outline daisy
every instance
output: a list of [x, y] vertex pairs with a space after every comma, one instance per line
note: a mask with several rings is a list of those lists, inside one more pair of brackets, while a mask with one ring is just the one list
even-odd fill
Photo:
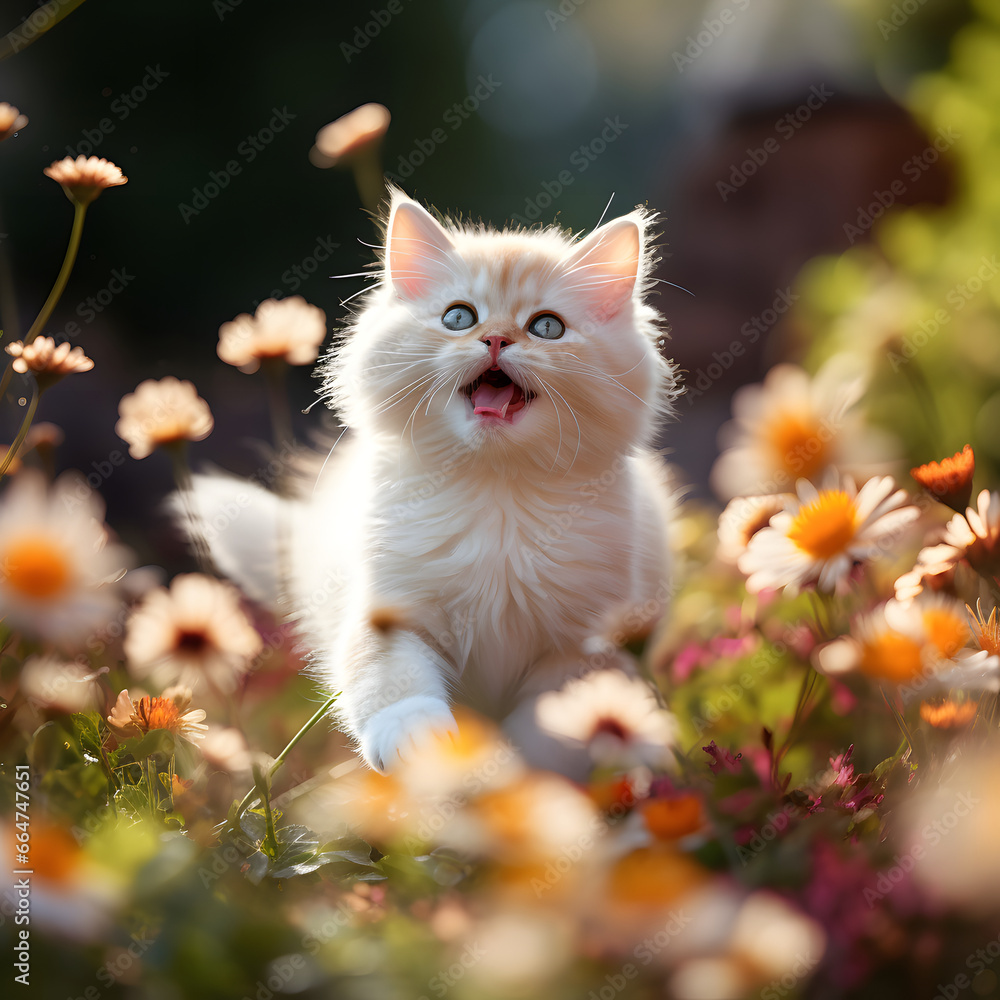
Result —
[[313, 159], [315, 165], [325, 167], [340, 165], [381, 142], [388, 129], [391, 118], [389, 110], [381, 104], [369, 103], [357, 108], [347, 114], [323, 127], [316, 135]]
[[877, 558], [901, 530], [916, 519], [919, 513], [916, 507], [907, 504], [907, 493], [897, 489], [891, 476], [870, 479], [858, 492], [851, 477], [843, 477], [838, 485], [836, 477], [828, 477], [822, 490], [804, 479], [797, 482], [797, 497], [786, 510], [773, 516], [769, 525], [752, 537], [746, 551], [738, 560], [739, 569], [748, 577], [747, 588], [750, 593], [785, 587], [792, 593], [805, 584], [815, 582], [821, 591], [843, 590], [855, 562]]
[[0, 102], [0, 142], [17, 132], [28, 124], [28, 118], [19, 112], [19, 109], [6, 102]]
[[1000, 573], [1000, 494], [983, 489], [978, 496], [976, 509], [969, 507], [964, 514], [956, 513], [947, 524], [941, 543], [921, 549], [913, 570], [899, 578], [895, 585], [897, 599], [903, 600], [918, 595], [926, 584], [937, 587], [950, 585], [957, 566], [964, 561], [983, 577], [989, 579]]
[[193, 383], [168, 376], [158, 381], [150, 379], [141, 383], [134, 392], [123, 397], [119, 404], [119, 419], [115, 428], [116, 434], [129, 444], [129, 454], [136, 459], [145, 458], [159, 447], [185, 441], [200, 441], [207, 437], [213, 429], [214, 421], [207, 403], [198, 395]]
[[89, 489], [81, 496], [78, 479], [70, 474], [63, 476], [48, 490], [42, 473], [27, 468], [10, 484], [0, 503], [0, 614], [12, 629], [58, 643], [73, 643], [93, 634], [118, 613], [121, 601], [115, 584], [121, 577], [128, 560], [127, 549], [108, 542], [103, 520], [104, 505], [95, 492]]
[[86, 372], [94, 368], [94, 363], [79, 346], [72, 346], [67, 342], [56, 345], [54, 338], [41, 336], [26, 344], [19, 341], [6, 345], [5, 351], [15, 359], [12, 365], [14, 371], [23, 374], [30, 371], [35, 374], [40, 391], [69, 374]]
[[670, 749], [676, 741], [677, 725], [673, 716], [659, 706], [648, 684], [639, 678], [630, 677], [620, 670], [596, 670], [580, 678], [569, 680], [560, 691], [543, 694], [536, 703], [535, 718], [541, 729], [571, 746], [586, 747], [595, 761], [606, 766], [628, 766], [635, 763], [664, 766], [672, 761]]
[[190, 701], [190, 690], [166, 691], [162, 697], [143, 696], [134, 705], [127, 689], [121, 692], [107, 721], [116, 734], [124, 738], [133, 738], [142, 736], [153, 730], [162, 729], [191, 741], [202, 738], [208, 727], [203, 724], [207, 712], [201, 709], [186, 711]]
[[228, 692], [235, 688], [238, 677], [249, 669], [251, 660], [262, 650], [261, 638], [240, 606], [240, 596], [233, 586], [200, 574], [188, 574], [175, 577], [169, 589], [157, 588], [146, 596], [127, 621], [124, 651], [133, 673], [138, 677], [153, 675], [156, 679], [182, 679], [183, 683], [194, 685], [203, 675], [216, 690]]
[[722, 428], [719, 441], [724, 450], [712, 469], [711, 482], [717, 494], [724, 499], [740, 496], [785, 492], [799, 477], [816, 482], [832, 467], [858, 472], [865, 478], [891, 456], [891, 450], [874, 429], [867, 427], [854, 408], [865, 391], [865, 379], [847, 369], [841, 357], [835, 357], [813, 378], [796, 365], [782, 364], [770, 369], [763, 383], [745, 386], [734, 394], [732, 408], [734, 419]]
[[87, 206], [96, 199], [104, 189], [127, 184], [127, 179], [115, 164], [103, 158], [80, 156], [75, 159], [68, 157], [54, 162], [43, 170], [45, 175], [58, 182], [70, 200], [80, 206]]
[[31, 657], [25, 662], [18, 680], [19, 691], [27, 698], [29, 704], [45, 710], [52, 710], [69, 714], [88, 711], [97, 707], [99, 689], [95, 681], [98, 676], [85, 662], [67, 662], [56, 656], [46, 655]]
[[754, 535], [769, 524], [771, 517], [785, 509], [794, 498], [792, 494], [781, 493], [744, 497], [736, 497], [730, 501], [719, 517], [717, 533], [718, 543], [716, 553], [719, 560], [735, 565]]
[[242, 314], [221, 326], [217, 352], [220, 359], [248, 373], [256, 371], [262, 361], [278, 359], [293, 365], [311, 364], [318, 356], [319, 348], [326, 335], [326, 316], [323, 310], [306, 302], [300, 295], [280, 300], [269, 299], [261, 303], [253, 316]]
[[911, 476], [932, 495], [937, 499], [959, 513], [966, 508], [971, 496], [972, 482], [975, 469], [975, 460], [973, 450], [967, 443], [962, 450], [954, 455], [939, 462], [933, 461], [911, 470]]

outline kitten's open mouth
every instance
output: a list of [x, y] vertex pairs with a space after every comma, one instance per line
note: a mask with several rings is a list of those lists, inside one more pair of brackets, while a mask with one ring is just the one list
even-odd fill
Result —
[[485, 372], [464, 388], [464, 392], [470, 399], [475, 416], [490, 417], [511, 422], [515, 413], [522, 411], [534, 394], [523, 389], [498, 367]]

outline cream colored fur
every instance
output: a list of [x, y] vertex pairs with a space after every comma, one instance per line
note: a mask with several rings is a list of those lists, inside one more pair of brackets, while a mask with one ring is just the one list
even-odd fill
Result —
[[[503, 231], [438, 222], [417, 204], [395, 190], [387, 226], [383, 280], [366, 294], [341, 345], [323, 365], [328, 396], [351, 432], [334, 450], [310, 496], [299, 502], [259, 496], [259, 509], [287, 515], [277, 535], [288, 540], [285, 600], [310, 648], [317, 673], [331, 690], [341, 690], [338, 717], [372, 767], [387, 768], [429, 733], [453, 726], [450, 704], [456, 697], [500, 717], [528, 696], [602, 663], [591, 646], [610, 616], [633, 607], [642, 618], [661, 608], [669, 589], [665, 530], [669, 514], [661, 464], [646, 450], [676, 390], [673, 369], [661, 356], [659, 317], [645, 301], [651, 265], [646, 215], [640, 210], [606, 224], [582, 241], [559, 230]], [[490, 344], [482, 338], [504, 338], [498, 366], [533, 396], [513, 421], [477, 416], [463, 388], [492, 365]], [[237, 566], [252, 547], [236, 520], [211, 540], [219, 564], [240, 583]], [[456, 301], [474, 307], [479, 322], [465, 331], [446, 330], [441, 316]], [[561, 339], [539, 340], [526, 329], [539, 313], [555, 313], [566, 325]], [[209, 524], [222, 486], [199, 478], [194, 501]], [[267, 593], [268, 583], [255, 579], [254, 592]]]

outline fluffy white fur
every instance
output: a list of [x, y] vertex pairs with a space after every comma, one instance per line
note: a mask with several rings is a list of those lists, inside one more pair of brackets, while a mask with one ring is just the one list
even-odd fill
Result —
[[[645, 212], [637, 211], [606, 224], [581, 241], [558, 229], [509, 232], [439, 221], [396, 190], [387, 222], [382, 281], [366, 293], [340, 346], [325, 363], [326, 394], [352, 432], [334, 450], [313, 490], [302, 501], [280, 500], [232, 480], [198, 477], [193, 501], [210, 527], [228, 492], [243, 492], [242, 514], [209, 539], [218, 564], [239, 584], [249, 572], [255, 595], [273, 591], [254, 553], [253, 538], [287, 540], [285, 600], [313, 654], [315, 668], [328, 688], [341, 691], [338, 718], [371, 766], [386, 769], [430, 732], [454, 726], [449, 702], [457, 697], [500, 717], [526, 697], [595, 666], [591, 642], [611, 616], [631, 607], [645, 619], [667, 594], [667, 498], [660, 464], [645, 449], [676, 391], [673, 369], [660, 355], [659, 315], [645, 302], [651, 263]], [[510, 420], [475, 414], [465, 387], [495, 363], [524, 390], [528, 403]], [[541, 313], [556, 313], [567, 329], [559, 340], [541, 340], [526, 329]], [[474, 307], [478, 322], [463, 331], [447, 330], [441, 318], [454, 302]], [[260, 522], [282, 518], [283, 524], [266, 528]]]

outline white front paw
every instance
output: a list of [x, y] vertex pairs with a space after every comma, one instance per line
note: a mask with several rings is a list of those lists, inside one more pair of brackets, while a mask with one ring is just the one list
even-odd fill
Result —
[[377, 712], [362, 727], [359, 740], [361, 754], [370, 766], [383, 773], [392, 769], [402, 760], [414, 753], [435, 735], [457, 732], [457, 725], [448, 704], [442, 700], [431, 696], [415, 696], [404, 699]]

